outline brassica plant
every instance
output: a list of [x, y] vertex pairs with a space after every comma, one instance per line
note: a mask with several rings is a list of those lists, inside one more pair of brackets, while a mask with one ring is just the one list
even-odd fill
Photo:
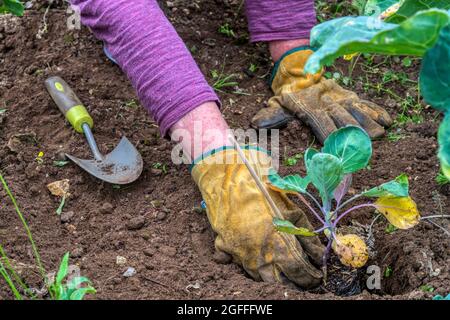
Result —
[[10, 13], [17, 16], [23, 16], [24, 10], [24, 6], [21, 1], [17, 0], [0, 0], [0, 14], [5, 13]]
[[[450, 1], [436, 0], [423, 1], [411, 0], [394, 1], [390, 0], [366, 0], [362, 11], [365, 16], [337, 18], [318, 25], [311, 31], [311, 45], [318, 49], [309, 59], [305, 67], [305, 72], [314, 73], [318, 71], [324, 66], [332, 64], [338, 57], [360, 53], [369, 53], [387, 55], [407, 55], [423, 57], [420, 75], [420, 87], [423, 97], [430, 105], [446, 114], [438, 132], [439, 150], [438, 154], [444, 175], [450, 178], [450, 34]], [[365, 1], [358, 0], [359, 5]]]
[[[364, 266], [368, 259], [368, 250], [363, 240], [355, 234], [341, 235], [337, 227], [344, 217], [358, 209], [367, 208], [373, 208], [385, 216], [390, 223], [400, 229], [407, 229], [413, 227], [419, 222], [420, 216], [416, 205], [409, 195], [409, 185], [407, 176], [403, 174], [391, 181], [384, 183], [379, 186], [361, 192], [345, 200], [345, 196], [350, 188], [352, 180], [352, 174], [367, 167], [372, 154], [372, 146], [370, 138], [364, 130], [355, 126], [347, 126], [334, 132], [325, 140], [323, 148], [319, 151], [311, 148], [307, 149], [304, 156], [304, 160], [307, 174], [304, 178], [299, 175], [279, 176], [274, 170], [269, 173], [269, 187], [282, 192], [294, 194], [302, 201], [322, 225], [316, 230], [309, 230], [297, 227], [287, 220], [274, 218], [273, 223], [278, 231], [284, 232], [301, 236], [314, 236], [320, 233], [324, 233], [329, 241], [323, 262], [325, 268], [328, 255], [331, 248], [336, 252], [343, 264], [356, 268]], [[321, 202], [317, 199], [307, 190], [310, 183], [316, 188], [320, 196]], [[377, 200], [362, 203], [349, 207], [352, 202], [361, 198], [375, 199]]]

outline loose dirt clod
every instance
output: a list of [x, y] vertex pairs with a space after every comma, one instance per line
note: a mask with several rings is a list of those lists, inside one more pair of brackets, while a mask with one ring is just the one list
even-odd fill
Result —
[[112, 214], [114, 211], [114, 207], [111, 203], [107, 202], [103, 203], [99, 210], [99, 213], [104, 214]]
[[60, 219], [62, 223], [66, 223], [70, 222], [74, 215], [75, 214], [74, 211], [65, 211], [67, 212], [62, 212], [60, 216]]
[[156, 218], [158, 221], [162, 221], [162, 220], [166, 219], [167, 215], [167, 213], [163, 211], [159, 211], [156, 216]]
[[132, 219], [128, 221], [126, 225], [129, 231], [130, 230], [137, 230], [142, 228], [145, 224], [145, 217], [141, 216], [133, 218]]

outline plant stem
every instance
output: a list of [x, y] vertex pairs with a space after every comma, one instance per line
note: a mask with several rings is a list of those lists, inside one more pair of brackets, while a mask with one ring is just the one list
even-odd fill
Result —
[[31, 244], [35, 258], [39, 268], [42, 277], [46, 285], [48, 285], [48, 280], [43, 266], [41, 261], [40, 256], [35, 243], [33, 239], [31, 231], [24, 217], [19, 208], [15, 199], [1, 173], [0, 174], [0, 180], [7, 194], [11, 200], [15, 209], [16, 212], [23, 225]]
[[336, 219], [333, 223], [333, 227], [335, 228], [338, 222], [344, 217], [351, 212], [357, 209], [359, 209], [365, 207], [372, 207], [377, 208], [374, 204], [370, 203], [365, 203], [367, 204], [361, 204], [353, 207], [349, 209], [336, 218]]
[[[9, 270], [16, 282], [19, 284], [26, 294], [30, 295], [31, 298], [35, 298], [35, 297], [31, 291], [24, 283], [20, 277], [17, 274], [11, 264], [2, 246], [0, 244], [0, 257], [4, 257], [3, 258], [4, 263], [5, 267], [4, 268]], [[2, 262], [3, 263], [1, 258], [0, 258], [0, 262]]]
[[305, 191], [305, 193], [315, 204], [321, 211], [324, 215], [326, 213], [324, 212], [322, 207], [316, 198], [311, 194], [307, 191]]
[[442, 218], [450, 218], [450, 215], [430, 215], [426, 216], [423, 216], [420, 218], [421, 220], [424, 219]]
[[20, 294], [14, 284], [3, 264], [0, 259], [0, 274], [5, 280], [12, 291], [17, 300], [23, 300], [22, 296]]
[[297, 193], [298, 198], [304, 203], [315, 216], [323, 225], [327, 224], [325, 222], [320, 216], [312, 207], [306, 199], [299, 193]]
[[344, 207], [348, 204], [359, 198], [363, 196], [362, 194], [358, 194], [354, 196], [343, 202], [343, 203], [336, 207], [335, 211], [336, 215], [337, 213], [340, 209]]
[[67, 195], [63, 195], [63, 196], [61, 200], [60, 204], [56, 211], [57, 215], [61, 215], [63, 209], [65, 204], [66, 196]]

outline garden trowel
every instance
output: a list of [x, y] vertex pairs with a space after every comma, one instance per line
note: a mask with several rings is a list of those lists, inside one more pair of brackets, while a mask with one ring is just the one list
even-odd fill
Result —
[[91, 130], [93, 126], [93, 119], [74, 92], [62, 78], [56, 76], [48, 78], [45, 82], [46, 87], [48, 91], [60, 110], [76, 131], [84, 134], [92, 152], [94, 159], [82, 159], [66, 154], [66, 156], [90, 174], [104, 181], [115, 184], [126, 184], [135, 181], [141, 174], [143, 167], [143, 162], [140, 154], [131, 142], [124, 136], [115, 149], [110, 153], [103, 156], [99, 150]]

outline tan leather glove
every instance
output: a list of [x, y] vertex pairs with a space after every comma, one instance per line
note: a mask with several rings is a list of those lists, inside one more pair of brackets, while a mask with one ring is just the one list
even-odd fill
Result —
[[274, 74], [271, 86], [275, 96], [268, 101], [268, 107], [259, 111], [252, 120], [252, 125], [257, 128], [279, 128], [288, 121], [289, 115], [284, 109], [299, 118], [310, 127], [318, 139], [323, 142], [327, 136], [338, 128], [348, 125], [356, 125], [364, 128], [373, 139], [382, 136], [385, 132], [384, 127], [392, 125], [392, 120], [388, 113], [381, 107], [371, 102], [361, 99], [353, 92], [343, 89], [333, 80], [328, 80], [322, 77], [322, 72], [314, 75], [305, 74], [303, 69], [309, 56], [314, 52], [309, 49], [303, 49], [289, 53], [285, 56], [275, 65]]
[[[257, 186], [245, 165], [240, 160], [236, 151], [231, 149], [220, 151], [195, 164], [192, 170], [192, 175], [201, 192], [207, 208], [207, 215], [213, 229], [217, 234], [215, 245], [217, 250], [230, 254], [235, 262], [241, 265], [254, 279], [272, 282], [282, 282], [281, 272], [289, 279], [304, 288], [310, 288], [318, 285], [321, 281], [322, 273], [311, 264], [307, 255], [318, 264], [321, 264], [324, 248], [317, 237], [302, 237], [298, 239], [294, 236], [276, 231], [272, 222], [274, 216], [269, 205]], [[289, 200], [284, 194], [268, 189], [270, 194], [285, 218], [295, 224], [313, 230], [304, 213]], [[254, 161], [253, 166], [257, 172], [262, 172], [270, 167], [270, 158], [265, 152], [254, 150], [245, 150], [246, 158]], [[267, 182], [267, 177], [262, 176], [263, 181]]]

